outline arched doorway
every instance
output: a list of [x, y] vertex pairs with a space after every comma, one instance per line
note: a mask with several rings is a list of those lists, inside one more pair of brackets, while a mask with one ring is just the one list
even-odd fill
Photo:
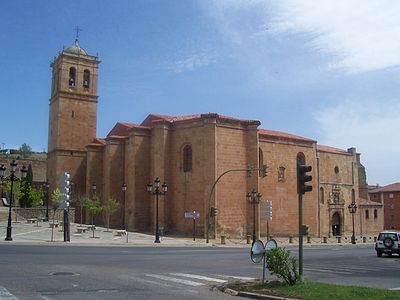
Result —
[[341, 218], [339, 213], [337, 212], [335, 212], [332, 217], [332, 235], [335, 236], [340, 236], [341, 234]]

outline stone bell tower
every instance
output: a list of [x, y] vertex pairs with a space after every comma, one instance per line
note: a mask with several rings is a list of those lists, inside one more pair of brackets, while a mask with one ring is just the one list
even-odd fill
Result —
[[86, 167], [86, 145], [93, 141], [96, 136], [97, 108], [98, 97], [97, 94], [98, 66], [100, 62], [97, 56], [91, 56], [81, 47], [76, 39], [73, 45], [68, 48], [61, 51], [51, 64], [52, 70], [52, 76], [51, 95], [49, 103], [48, 153], [47, 168], [47, 176], [51, 190], [59, 186], [59, 180], [62, 173], [67, 172], [71, 174], [73, 184], [72, 188], [75, 195], [82, 195], [85, 193]]

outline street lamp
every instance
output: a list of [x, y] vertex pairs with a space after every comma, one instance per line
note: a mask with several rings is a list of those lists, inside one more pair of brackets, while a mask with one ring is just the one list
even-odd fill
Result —
[[[10, 175], [7, 179], [11, 180], [11, 197], [9, 205], [9, 212], [7, 230], [7, 234], [5, 240], [8, 241], [12, 241], [12, 234], [11, 215], [13, 202], [14, 198], [13, 191], [13, 185], [14, 181], [18, 180], [18, 179], [15, 174], [17, 168], [17, 164], [15, 160], [11, 160], [13, 161], [10, 164], [11, 169], [10, 170]], [[5, 173], [6, 169], [4, 165], [1, 165], [0, 170], [0, 178], [3, 180]], [[21, 169], [21, 178], [25, 178], [27, 174], [27, 169], [24, 165]]]
[[260, 198], [261, 200], [262, 195], [259, 193], [254, 189], [253, 188], [252, 192], [247, 193], [246, 197], [249, 202], [253, 205], [253, 234], [252, 238], [253, 244], [256, 240], [256, 205], [260, 203]]
[[125, 182], [124, 182], [121, 187], [121, 189], [123, 193], [123, 223], [122, 221], [123, 225], [123, 229], [125, 230], [126, 229], [125, 218], [125, 214], [126, 198], [126, 194], [127, 186]]
[[96, 197], [96, 190], [97, 188], [96, 183], [93, 183], [91, 187], [93, 197]]
[[43, 185], [46, 190], [45, 201], [46, 199], [46, 220], [48, 223], [49, 219], [49, 183], [47, 179], [46, 178], [46, 182]]
[[352, 244], [356, 244], [355, 235], [354, 217], [355, 212], [356, 214], [357, 206], [354, 201], [348, 206], [348, 207], [350, 214], [351, 212], [352, 218], [352, 233], [351, 242]]
[[166, 193], [168, 188], [166, 183], [164, 182], [162, 185], [162, 190], [160, 190], [160, 179], [157, 177], [153, 185], [150, 181], [147, 185], [147, 191], [151, 194], [155, 195], [156, 197], [156, 222], [155, 239], [154, 243], [160, 243], [159, 234], [159, 229], [158, 210], [158, 201], [159, 195], [164, 195], [164, 197]]

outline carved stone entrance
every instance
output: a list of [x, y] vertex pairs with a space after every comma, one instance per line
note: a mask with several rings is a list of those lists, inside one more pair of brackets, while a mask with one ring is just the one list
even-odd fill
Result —
[[332, 217], [332, 235], [335, 236], [340, 236], [341, 234], [341, 218], [339, 213], [337, 212], [335, 212]]

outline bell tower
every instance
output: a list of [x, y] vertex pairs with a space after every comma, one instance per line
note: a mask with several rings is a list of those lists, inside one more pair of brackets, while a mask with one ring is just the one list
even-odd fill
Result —
[[58, 186], [60, 177], [63, 172], [67, 172], [71, 174], [73, 185], [73, 193], [77, 195], [85, 193], [86, 167], [86, 147], [96, 136], [97, 108], [98, 97], [97, 94], [98, 66], [100, 62], [97, 56], [89, 55], [79, 44], [76, 38], [74, 44], [68, 48], [61, 51], [51, 64], [52, 72], [51, 97], [49, 103], [48, 153], [47, 168], [47, 175], [51, 190]]

